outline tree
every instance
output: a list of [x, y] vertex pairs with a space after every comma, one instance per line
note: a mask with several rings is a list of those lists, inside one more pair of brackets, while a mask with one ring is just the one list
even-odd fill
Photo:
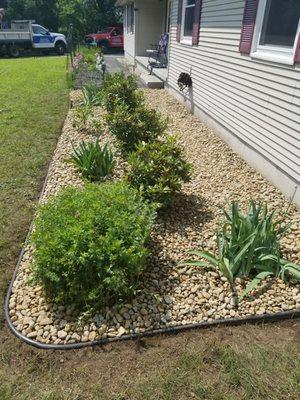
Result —
[[60, 27], [66, 32], [71, 22], [73, 25], [73, 30], [82, 36], [87, 33], [96, 32], [100, 29], [106, 26], [118, 23], [120, 20], [120, 10], [115, 5], [116, 0], [57, 0], [57, 4], [59, 15]]
[[71, 23], [74, 31], [81, 39], [87, 33], [96, 32], [101, 28], [121, 22], [121, 14], [120, 9], [115, 6], [116, 0], [0, 0], [0, 6], [6, 9], [7, 20], [18, 19], [34, 19], [38, 23], [45, 26], [50, 30], [59, 30], [66, 33], [68, 30]]
[[0, 7], [3, 7], [6, 11], [6, 17], [8, 20], [15, 19], [22, 19], [25, 11], [25, 2], [21, 0], [8, 0], [4, 1], [0, 1]]
[[[116, 1], [106, 0], [86, 0], [86, 4], [88, 8], [87, 12], [89, 17], [89, 20], [92, 21], [93, 27], [95, 31], [98, 27], [100, 29], [106, 26], [114, 24], [121, 21], [121, 14], [119, 9], [115, 5]], [[89, 13], [88, 10], [95, 11]]]
[[6, 11], [6, 15], [8, 20], [17, 19], [31, 19], [36, 20], [36, 22], [52, 30], [57, 30], [59, 25], [56, 0], [8, 0], [0, 2], [0, 8], [2, 3]]
[[25, 0], [25, 11], [24, 15], [25, 19], [34, 19], [38, 23], [53, 31], [57, 31], [59, 26], [59, 22], [58, 17], [56, 0]]

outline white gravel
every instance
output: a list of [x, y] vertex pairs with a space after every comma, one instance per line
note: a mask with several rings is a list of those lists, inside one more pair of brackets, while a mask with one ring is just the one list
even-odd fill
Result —
[[[246, 206], [251, 199], [267, 201], [271, 209], [282, 210], [288, 209], [289, 203], [281, 193], [250, 167], [226, 145], [222, 142], [214, 132], [203, 124], [165, 91], [145, 90], [147, 104], [170, 118], [169, 133], [176, 135], [185, 150], [187, 158], [194, 166], [193, 181], [184, 186], [182, 193], [176, 197], [173, 206], [162, 214], [152, 235], [152, 256], [142, 284], [142, 290], [130, 304], [124, 304], [122, 308], [104, 308], [92, 318], [78, 318], [78, 314], [72, 305], [66, 307], [51, 303], [44, 298], [41, 286], [33, 286], [28, 283], [31, 273], [32, 252], [28, 247], [13, 287], [13, 291], [10, 300], [10, 318], [14, 325], [22, 334], [39, 342], [50, 344], [60, 344], [92, 341], [109, 337], [120, 337], [129, 333], [139, 333], [155, 329], [186, 324], [299, 309], [300, 305], [299, 287], [272, 280], [265, 282], [253, 298], [244, 300], [235, 310], [228, 282], [216, 272], [210, 272], [188, 267], [178, 267], [178, 262], [187, 258], [186, 251], [195, 247], [213, 250], [215, 231], [220, 221], [223, 206], [234, 199]], [[72, 150], [72, 142], [75, 146], [82, 140], [95, 140], [95, 138], [76, 131], [72, 125], [72, 110], [70, 110], [50, 168], [48, 181], [42, 201], [47, 201], [48, 196], [57, 194], [66, 185], [82, 185], [83, 183], [77, 172], [66, 162]], [[291, 231], [283, 242], [283, 252], [286, 258], [300, 263], [300, 213], [294, 206], [290, 206], [287, 216], [292, 223]], [[117, 167], [113, 179], [121, 179], [125, 163], [117, 153]], [[101, 137], [101, 142], [109, 141], [115, 150], [111, 135], [106, 128]], [[80, 92], [72, 92], [71, 103], [76, 104]], [[236, 285], [239, 293], [242, 289], [244, 283], [238, 280]], [[100, 108], [94, 111], [100, 118], [103, 112]]]

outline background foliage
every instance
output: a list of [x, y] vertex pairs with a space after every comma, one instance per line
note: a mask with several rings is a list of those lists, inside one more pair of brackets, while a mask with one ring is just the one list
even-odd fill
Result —
[[121, 10], [115, 7], [115, 0], [0, 0], [0, 8], [3, 7], [7, 10], [7, 19], [34, 19], [40, 24], [53, 31], [58, 31], [67, 32], [70, 24], [72, 23], [74, 30], [77, 35], [82, 36], [86, 33], [96, 32], [103, 27], [121, 22]]

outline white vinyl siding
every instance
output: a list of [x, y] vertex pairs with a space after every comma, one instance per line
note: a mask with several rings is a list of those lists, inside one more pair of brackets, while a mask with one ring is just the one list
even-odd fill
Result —
[[300, 64], [290, 66], [259, 60], [255, 60], [247, 55], [240, 55], [239, 46], [245, 0], [203, 0], [199, 46], [186, 46], [176, 41], [178, 0], [174, 0], [172, 10], [172, 21], [168, 85], [173, 89], [178, 90], [177, 80], [181, 72], [191, 73], [193, 81], [193, 92], [185, 95], [189, 101], [193, 98], [193, 104], [244, 143], [253, 149], [261, 156], [293, 180], [295, 185], [299, 184], [300, 176]]

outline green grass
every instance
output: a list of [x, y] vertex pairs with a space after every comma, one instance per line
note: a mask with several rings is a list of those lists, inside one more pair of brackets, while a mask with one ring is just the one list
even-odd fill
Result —
[[[5, 328], [2, 317], [0, 325], [0, 400], [203, 400], [295, 400], [299, 398], [300, 385], [299, 333], [300, 325], [296, 321], [262, 326], [227, 327], [184, 333], [175, 336], [150, 338], [140, 343], [130, 342], [68, 352], [46, 352], [24, 345]], [[22, 242], [26, 235], [36, 202], [67, 108], [67, 88], [64, 58], [43, 58], [11, 60], [0, 60], [0, 260], [0, 287], [2, 299], [13, 271]]]
[[55, 146], [68, 106], [66, 71], [66, 59], [57, 57], [41, 57], [43, 58], [8, 59], [0, 59], [0, 222], [0, 245], [1, 289], [3, 290], [10, 275], [33, 214], [33, 207], [35, 203], [43, 181], [48, 163]]

